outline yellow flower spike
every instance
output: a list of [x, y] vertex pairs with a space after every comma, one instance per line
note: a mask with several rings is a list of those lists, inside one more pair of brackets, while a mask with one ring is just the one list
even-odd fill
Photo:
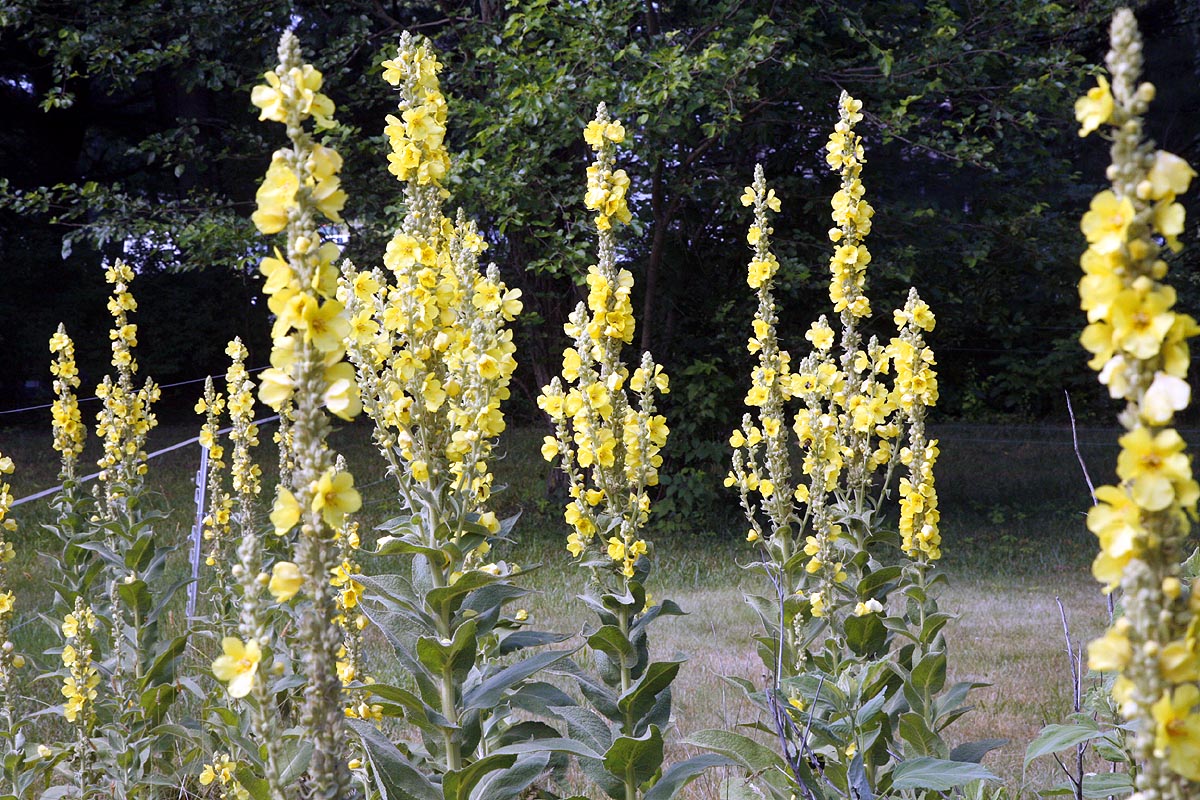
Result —
[[253, 686], [262, 656], [259, 644], [253, 639], [247, 642], [234, 637], [225, 637], [222, 641], [223, 654], [212, 662], [212, 672], [217, 679], [227, 684], [229, 695], [235, 698], [242, 698], [249, 694]]

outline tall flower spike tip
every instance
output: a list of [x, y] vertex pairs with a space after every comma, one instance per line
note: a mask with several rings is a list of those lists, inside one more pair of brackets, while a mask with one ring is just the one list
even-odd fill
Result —
[[1153, 85], [1140, 82], [1143, 45], [1132, 13], [1124, 8], [1114, 15], [1107, 63], [1112, 85], [1104, 77], [1075, 105], [1082, 136], [1104, 127], [1112, 131], [1110, 187], [1096, 195], [1080, 223], [1088, 247], [1082, 256], [1081, 305], [1089, 320], [1081, 340], [1110, 395], [1126, 404], [1119, 418], [1125, 429], [1117, 462], [1118, 485], [1098, 487], [1087, 525], [1100, 541], [1092, 572], [1110, 590], [1122, 588], [1124, 613], [1103, 636], [1089, 645], [1089, 664], [1093, 669], [1117, 672], [1112, 692], [1132, 731], [1130, 749], [1136, 761], [1138, 795], [1173, 800], [1195, 796], [1200, 767], [1200, 642], [1194, 634], [1200, 622], [1200, 585], [1183, 583], [1181, 563], [1200, 493], [1181, 435], [1169, 425], [1191, 399], [1186, 377], [1190, 355], [1188, 342], [1200, 329], [1192, 317], [1174, 310], [1176, 291], [1164, 282], [1168, 271], [1163, 249], [1178, 250], [1185, 214], [1175, 197], [1186, 190], [1196, 173], [1182, 158], [1158, 149], [1144, 137], [1142, 118], [1155, 94]]
[[544, 388], [538, 402], [556, 426], [554, 436], [546, 438], [542, 451], [547, 460], [557, 460], [568, 479], [573, 500], [566, 506], [565, 519], [571, 529], [566, 549], [579, 559], [596, 541], [600, 520], [620, 520], [607, 540], [598, 543], [619, 579], [632, 579], [638, 559], [648, 552], [649, 545], [640, 535], [651, 513], [647, 487], [656, 485], [668, 431], [665, 418], [656, 411], [655, 396], [669, 391], [668, 377], [647, 353], [632, 374], [621, 358], [622, 347], [633, 341], [634, 323], [631, 301], [633, 274], [616, 266], [614, 226], [632, 220], [626, 201], [630, 181], [623, 169], [615, 169], [615, 146], [625, 139], [625, 128], [600, 105], [595, 118], [585, 127], [584, 140], [597, 156], [587, 170], [586, 208], [594, 212], [599, 242], [597, 263], [587, 270], [588, 298], [575, 309], [564, 328], [572, 343], [564, 352], [561, 375]]

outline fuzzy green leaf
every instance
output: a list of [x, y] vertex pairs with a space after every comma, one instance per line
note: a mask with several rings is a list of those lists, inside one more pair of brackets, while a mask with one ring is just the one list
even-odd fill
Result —
[[422, 771], [418, 769], [380, 732], [372, 724], [359, 720], [347, 720], [347, 724], [358, 734], [361, 739], [375, 779], [375, 789], [379, 791], [381, 800], [444, 800], [442, 793], [429, 780]]
[[731, 758], [717, 754], [702, 754], [671, 765], [650, 791], [645, 794], [643, 800], [673, 800], [682, 789], [709, 768], [737, 765]]
[[998, 781], [998, 777], [981, 765], [971, 762], [958, 762], [935, 758], [922, 757], [906, 760], [897, 765], [892, 774], [892, 790], [920, 790], [947, 791], [975, 780]]
[[1098, 725], [1091, 723], [1063, 724], [1053, 724], [1045, 726], [1027, 748], [1024, 761], [1026, 766], [1038, 757], [1070, 748], [1080, 744], [1106, 735], [1106, 731], [1100, 729]]
[[499, 671], [465, 693], [463, 700], [463, 709], [490, 709], [499, 703], [503, 693], [538, 672], [560, 661], [574, 653], [574, 649], [539, 653], [517, 662]]
[[630, 776], [635, 785], [640, 785], [653, 776], [661, 769], [664, 755], [661, 732], [657, 726], [650, 726], [646, 733], [640, 737], [621, 736], [616, 739], [613, 744], [604, 755], [604, 766], [609, 773], [622, 779]]

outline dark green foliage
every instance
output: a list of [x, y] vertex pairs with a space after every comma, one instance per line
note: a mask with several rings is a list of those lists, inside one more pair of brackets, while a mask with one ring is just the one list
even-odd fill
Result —
[[[654, 3], [460, 2], [166, 2], [10, 0], [0, 9], [0, 243], [7, 281], [1, 313], [22, 323], [0, 335], [4, 396], [16, 398], [26, 380], [43, 378], [45, 340], [60, 318], [83, 327], [101, 289], [94, 262], [123, 252], [143, 273], [144, 362], [164, 383], [219, 370], [221, 343], [238, 334], [249, 342], [252, 365], [264, 364], [266, 343], [248, 334], [264, 330], [255, 264], [264, 251], [248, 219], [267, 153], [248, 95], [283, 26], [296, 23], [304, 40], [326, 55], [326, 91], [338, 105], [339, 128], [326, 135], [345, 157], [349, 256], [368, 267], [401, 213], [379, 135], [391, 103], [377, 67], [403, 28], [418, 28], [446, 54], [445, 86], [453, 98], [454, 193], [482, 223], [506, 282], [523, 290], [527, 313], [517, 336], [521, 366], [515, 397], [526, 409], [557, 367], [557, 337], [588, 263], [586, 226], [578, 225], [585, 155], [578, 131], [603, 100], [632, 133], [634, 239], [623, 254], [637, 279], [641, 342], [678, 379], [667, 413], [674, 429], [662, 507], [677, 525], [708, 505], [723, 471], [717, 449], [739, 405], [726, 376], [745, 373], [744, 342], [723, 332], [727, 314], [739, 318], [745, 258], [736, 197], [760, 161], [788, 200], [776, 228], [781, 303], [796, 310], [783, 342], [796, 342], [825, 300], [829, 188], [822, 147], [840, 87], [863, 99], [871, 142], [869, 192], [886, 211], [873, 234], [872, 295], [890, 309], [909, 283], [917, 286], [940, 319], [933, 342], [945, 388], [942, 414], [1063, 418], [1060, 388], [1073, 388], [1079, 412], [1103, 399], [1084, 370], [1074, 328], [1058, 322], [1076, 313], [1077, 210], [1094, 187], [1076, 185], [1077, 144], [1070, 109], [1102, 47], [1112, 2], [995, 3], [829, 0], [820, 4], [681, 0]], [[1152, 126], [1164, 147], [1194, 160], [1196, 87], [1167, 86], [1170, 75], [1195, 70], [1197, 30], [1183, 3], [1153, 2], [1140, 11], [1149, 37], [1177, 37], [1147, 69], [1163, 92]], [[100, 341], [92, 355], [80, 344], [84, 377], [104, 352]], [[885, 332], [891, 322], [881, 313], [865, 333]], [[1183, 286], [1180, 304], [1192, 305], [1200, 287]]]

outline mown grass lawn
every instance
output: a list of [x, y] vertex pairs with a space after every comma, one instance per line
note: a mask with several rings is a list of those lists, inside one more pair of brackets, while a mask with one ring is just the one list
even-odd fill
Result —
[[[959, 617], [947, 627], [951, 679], [990, 683], [974, 695], [976, 709], [949, 729], [951, 742], [1007, 737], [1009, 743], [984, 761], [1012, 787], [1042, 788], [1061, 779], [1053, 762], [1036, 763], [1021, 783], [1024, 748], [1043, 724], [1062, 720], [1071, 710], [1071, 688], [1057, 598], [1062, 600], [1076, 644], [1099, 634], [1107, 620], [1107, 606], [1088, 570], [1093, 544], [1081, 521], [1090, 497], [1067, 429], [1030, 427], [944, 426], [938, 474], [943, 516], [944, 566], [950, 580], [941, 604]], [[746, 591], [763, 591], [745, 565], [755, 554], [742, 540], [742, 526], [731, 516], [725, 536], [701, 536], [662, 532], [655, 536], [657, 563], [650, 590], [657, 596], [673, 598], [690, 614], [663, 622], [652, 644], [659, 654], [684, 653], [688, 658], [676, 685], [674, 742], [709, 727], [727, 728], [753, 721], [752, 707], [721, 677], [735, 675], [761, 682], [766, 678], [752, 641], [758, 625], [742, 598]], [[547, 495], [547, 466], [537, 453], [544, 430], [531, 426], [513, 429], [504, 439], [497, 480], [510, 488], [498, 498], [503, 513], [522, 512], [515, 545], [507, 546], [500, 556], [525, 566], [542, 564], [527, 580], [536, 591], [527, 604], [531, 619], [539, 628], [577, 634], [590, 616], [575, 598], [584, 588], [585, 575], [573, 566], [565, 551], [560, 499]], [[36, 613], [50, 604], [44, 559], [53, 557], [53, 538], [38, 527], [53, 518], [45, 500], [19, 506], [13, 514], [20, 522], [14, 575], [19, 608], [15, 638], [21, 650], [35, 654], [50, 644], [49, 623]], [[149, 477], [162, 507], [171, 512], [160, 533], [184, 546], [194, 518], [193, 491], [199, 450], [191, 445], [154, 459]], [[371, 447], [367, 424], [345, 425], [334, 437], [333, 446], [344, 453], [364, 494], [363, 528], [379, 523], [397, 511], [389, 482]], [[9, 428], [0, 432], [0, 449], [18, 464], [12, 487], [17, 499], [54, 484], [57, 464], [50, 449], [48, 429]], [[1116, 455], [1114, 431], [1081, 430], [1082, 448], [1094, 480], [1107, 481]], [[198, 425], [182, 423], [159, 427], [151, 443], [152, 451], [195, 435]], [[201, 639], [192, 653], [194, 669], [205, 670], [216, 644]], [[266, 485], [274, 472], [270, 427], [261, 436]], [[716, 776], [696, 783], [692, 798], [716, 798]], [[56, 703], [52, 686], [36, 687], [31, 703]], [[186, 545], [175, 555], [175, 573], [186, 573]], [[174, 621], [185, 625], [181, 608]], [[689, 749], [676, 744], [676, 756]]]

